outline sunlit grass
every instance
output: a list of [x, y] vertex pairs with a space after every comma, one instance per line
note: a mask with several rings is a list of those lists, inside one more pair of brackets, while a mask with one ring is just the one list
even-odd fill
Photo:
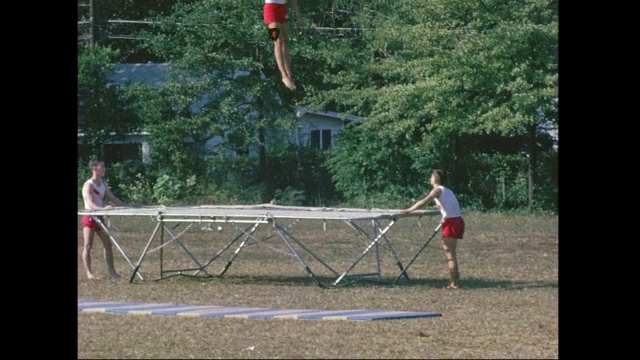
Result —
[[[460, 290], [445, 290], [448, 279], [444, 256], [438, 246], [439, 234], [431, 241], [408, 270], [410, 280], [401, 279], [394, 285], [361, 283], [326, 290], [316, 285], [278, 236], [264, 241], [249, 241], [222, 277], [207, 278], [175, 277], [154, 281], [159, 275], [159, 243], [153, 243], [140, 269], [146, 281], [87, 281], [81, 262], [82, 234], [78, 227], [78, 298], [95, 300], [156, 302], [201, 305], [217, 305], [309, 309], [383, 309], [403, 311], [433, 311], [442, 313], [442, 317], [361, 322], [345, 321], [203, 318], [168, 316], [78, 313], [78, 358], [506, 358], [558, 358], [558, 216], [486, 214], [466, 214], [467, 232], [459, 244]], [[339, 272], [344, 271], [367, 244], [366, 239], [357, 237], [353, 229], [330, 223], [325, 233], [320, 222], [304, 221], [291, 227], [292, 233], [321, 255]], [[389, 232], [389, 240], [405, 266], [436, 226], [430, 219], [405, 219]], [[113, 218], [110, 225], [128, 255], [136, 262], [150, 237], [154, 222], [145, 218]], [[236, 232], [226, 224], [221, 232], [192, 227], [179, 238], [202, 264]], [[194, 266], [193, 262], [175, 242], [163, 247], [164, 265], [179, 268]], [[387, 279], [394, 279], [399, 270], [388, 249], [380, 246], [382, 275]], [[322, 282], [330, 283], [336, 276], [301, 251]], [[107, 274], [98, 241], [93, 250], [94, 273], [101, 278]], [[132, 267], [116, 252], [116, 268], [127, 279]], [[375, 271], [373, 252], [366, 256], [355, 270]], [[230, 256], [228, 252], [206, 269], [214, 274], [223, 269]], [[264, 227], [256, 236], [257, 240], [269, 235], [270, 227]]]

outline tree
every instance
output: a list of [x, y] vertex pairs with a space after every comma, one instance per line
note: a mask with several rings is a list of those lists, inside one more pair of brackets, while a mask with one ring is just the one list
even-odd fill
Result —
[[[534, 203], [536, 186], [547, 189], [547, 181], [536, 174], [546, 166], [555, 166], [549, 155], [553, 147], [547, 130], [557, 128], [557, 64], [554, 51], [557, 47], [557, 1], [527, 0], [522, 1], [486, 0], [477, 2], [351, 0], [301, 2], [301, 11], [310, 29], [302, 34], [291, 32], [294, 75], [302, 90], [297, 98], [286, 97], [277, 75], [272, 46], [262, 22], [261, 9], [253, 0], [178, 1], [170, 14], [152, 18], [154, 25], [143, 31], [145, 51], [170, 63], [174, 71], [170, 85], [139, 106], [158, 146], [164, 148], [162, 161], [173, 159], [174, 172], [188, 173], [182, 141], [186, 135], [199, 145], [209, 136], [227, 134], [228, 149], [261, 148], [262, 177], [267, 178], [264, 158], [265, 126], [292, 126], [290, 113], [293, 101], [302, 106], [362, 116], [367, 121], [345, 129], [328, 163], [335, 181], [346, 195], [362, 197], [386, 191], [401, 197], [423, 190], [426, 175], [432, 167], [447, 168], [458, 193], [490, 206], [517, 190], [526, 189], [524, 197], [530, 206]], [[194, 112], [190, 105], [204, 98], [210, 100]], [[525, 174], [527, 187], [520, 187]]]
[[[363, 29], [361, 41], [351, 41], [348, 46], [339, 48], [341, 61], [363, 62], [335, 76], [329, 71], [324, 72], [322, 93], [314, 93], [309, 102], [366, 117], [368, 121], [352, 130], [362, 133], [356, 136], [344, 135], [344, 141], [357, 143], [342, 144], [331, 163], [337, 181], [349, 187], [366, 182], [367, 188], [358, 191], [374, 191], [399, 184], [409, 186], [422, 174], [434, 167], [445, 167], [453, 173], [455, 184], [467, 191], [481, 163], [473, 163], [480, 140], [496, 135], [500, 139], [513, 139], [521, 144], [522, 156], [528, 158], [528, 203], [533, 205], [539, 150], [550, 148], [548, 129], [557, 127], [557, 65], [553, 50], [557, 45], [557, 1], [521, 1], [491, 0], [476, 2], [457, 2], [433, 0], [424, 2], [402, 1], [391, 2], [372, 1], [361, 7], [351, 18], [356, 27]], [[364, 179], [359, 183], [346, 174], [352, 173], [358, 168]], [[395, 166], [408, 163], [414, 171], [395, 170]], [[319, 53], [329, 64], [335, 55], [328, 52]], [[501, 149], [483, 146], [485, 151], [500, 153]]]
[[151, 133], [156, 163], [171, 161], [170, 171], [183, 177], [198, 171], [197, 159], [184, 148], [183, 141], [188, 138], [193, 141], [197, 149], [202, 150], [206, 140], [218, 134], [226, 140], [216, 151], [223, 152], [230, 150], [242, 153], [250, 149], [259, 149], [262, 178], [267, 179], [264, 149], [265, 136], [257, 137], [268, 126], [285, 127], [294, 125], [291, 106], [284, 106], [278, 96], [281, 85], [273, 75], [277, 70], [273, 56], [273, 50], [262, 20], [261, 9], [254, 1], [244, 0], [235, 1], [212, 0], [206, 1], [178, 2], [170, 15], [152, 17], [154, 25], [139, 34], [147, 38], [143, 46], [147, 51], [171, 63], [170, 82], [160, 90], [152, 90], [147, 102], [139, 102], [138, 107]]
[[557, 127], [558, 72], [554, 49], [557, 44], [558, 28], [557, 1], [528, 1], [515, 3], [501, 0], [474, 3], [437, 2], [462, 23], [472, 25], [475, 31], [464, 33], [447, 57], [438, 59], [441, 65], [441, 75], [445, 88], [442, 94], [457, 94], [450, 100], [442, 101], [440, 108], [444, 110], [451, 106], [460, 105], [461, 113], [445, 113], [434, 122], [433, 128], [456, 126], [463, 134], [497, 134], [509, 137], [523, 137], [527, 141], [522, 145], [528, 160], [528, 200], [531, 207], [534, 202], [534, 189], [538, 182], [537, 173], [540, 142], [549, 138], [548, 129]]
[[100, 45], [118, 49], [121, 61], [126, 62], [136, 62], [157, 61], [161, 59], [153, 56], [140, 48], [142, 38], [135, 34], [148, 28], [147, 19], [153, 16], [170, 14], [177, 0], [149, 1], [123, 0], [84, 0], [81, 12], [79, 8], [79, 17], [82, 12], [83, 20], [89, 20], [89, 12], [93, 14], [92, 25], [94, 40]]
[[78, 56], [78, 132], [84, 134], [84, 143], [90, 147], [93, 154], [101, 155], [102, 144], [108, 139], [123, 139], [125, 134], [139, 128], [139, 119], [130, 108], [130, 98], [122, 91], [109, 81], [108, 75], [114, 68], [113, 62], [117, 59], [118, 52], [108, 47], [97, 46], [85, 46]]

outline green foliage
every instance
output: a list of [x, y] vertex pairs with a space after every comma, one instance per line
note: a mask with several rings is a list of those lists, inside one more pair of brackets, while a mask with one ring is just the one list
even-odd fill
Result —
[[[181, 0], [146, 1], [128, 0], [93, 0], [93, 20], [96, 25], [93, 29], [96, 43], [118, 49], [123, 62], [130, 63], [153, 61], [163, 61], [162, 57], [157, 57], [142, 49], [138, 40], [129, 38], [137, 32], [147, 29], [149, 25], [143, 22], [150, 17], [171, 13], [175, 4]], [[89, 6], [78, 8], [78, 18], [88, 21], [91, 15]], [[87, 0], [83, 3], [90, 3]]]
[[[255, 135], [268, 126], [279, 130], [292, 124], [280, 121], [284, 117], [292, 118], [290, 109], [283, 107], [277, 100], [274, 88], [278, 79], [270, 76], [265, 80], [261, 74], [275, 68], [273, 49], [261, 20], [261, 6], [247, 0], [232, 1], [215, 0], [178, 2], [171, 14], [154, 17], [155, 25], [140, 34], [146, 37], [144, 44], [146, 50], [163, 57], [172, 63], [169, 82], [163, 88], [139, 91], [139, 100], [136, 107], [151, 135], [152, 159], [155, 166], [166, 174], [183, 180], [194, 175], [199, 176], [205, 172], [206, 165], [202, 158], [210, 154], [231, 152], [246, 153], [264, 146]], [[214, 149], [206, 148], [207, 141], [218, 135], [223, 141]]]
[[118, 57], [118, 51], [97, 45], [92, 47], [87, 46], [78, 53], [78, 132], [84, 134], [83, 142], [91, 148], [91, 154], [102, 158], [101, 146], [108, 139], [122, 139], [125, 134], [139, 128], [139, 119], [129, 106], [131, 100], [125, 92], [110, 84], [107, 74], [115, 69], [113, 63]]
[[323, 206], [339, 199], [339, 195], [333, 185], [328, 169], [324, 166], [327, 156], [324, 152], [300, 146], [291, 145], [283, 149], [272, 148], [267, 157], [267, 171], [268, 183], [274, 191], [273, 195], [279, 204], [286, 200], [288, 204]]
[[[452, 174], [452, 186], [475, 206], [522, 206], [521, 195], [527, 196], [528, 189], [547, 188], [548, 178], [534, 176], [539, 183], [528, 183], [528, 167], [541, 170], [546, 164], [518, 162], [519, 167], [511, 169], [513, 177], [520, 179], [507, 194], [514, 198], [499, 202], [493, 199], [497, 193], [495, 187], [485, 194], [484, 182], [474, 179], [481, 170], [489, 177], [503, 175], [477, 161], [474, 155], [504, 153], [499, 145], [510, 139], [518, 139], [522, 144], [517, 153], [520, 160], [537, 158], [538, 153], [550, 148], [529, 147], [525, 144], [539, 144], [547, 135], [537, 130], [557, 127], [557, 62], [553, 50], [557, 43], [557, 10], [555, 1], [526, 1], [514, 3], [502, 0], [478, 2], [455, 2], [434, 0], [425, 2], [371, 2], [352, 17], [355, 25], [371, 30], [362, 32], [363, 43], [351, 42], [351, 46], [339, 48], [340, 56], [358, 60], [361, 64], [349, 70], [351, 77], [325, 71], [325, 84], [332, 84], [320, 94], [313, 94], [312, 104], [366, 116], [366, 124], [352, 134], [342, 134], [343, 141], [330, 163], [336, 186], [348, 196], [362, 196], [383, 191], [390, 186], [400, 185], [411, 191], [418, 179], [434, 167], [443, 168]], [[401, 168], [399, 181], [394, 179], [396, 168]], [[532, 206], [534, 199], [526, 198], [525, 206]], [[332, 57], [321, 51], [320, 56]]]
[[155, 199], [154, 192], [154, 186], [155, 180], [148, 168], [140, 161], [128, 160], [115, 163], [110, 166], [105, 175], [107, 181], [108, 181], [113, 192], [124, 202], [128, 204], [153, 204]]
[[82, 188], [84, 184], [87, 180], [91, 178], [92, 174], [87, 164], [82, 161], [78, 161], [77, 182], [77, 191], [78, 201], [83, 201], [82, 192]]
[[[413, 204], [419, 198], [411, 198], [398, 192], [401, 191], [404, 193], [404, 189], [401, 189], [397, 188], [385, 190], [381, 192], [372, 192], [365, 194], [361, 194], [350, 198], [345, 202], [339, 204], [339, 206], [350, 208], [357, 208], [370, 209], [374, 208], [397, 209], [401, 209], [406, 208]], [[423, 197], [426, 194], [422, 194]]]
[[[463, 206], [483, 211], [490, 209], [557, 209], [557, 151], [552, 149], [546, 129], [557, 129], [558, 91], [557, 56], [558, 16], [557, 1], [526, 1], [486, 0], [480, 2], [355, 0], [301, 2], [299, 7], [309, 29], [303, 33], [295, 32], [296, 20], [291, 16], [291, 58], [296, 81], [304, 86], [297, 98], [285, 96], [285, 105], [276, 99], [282, 89], [274, 60], [272, 42], [268, 39], [261, 15], [262, 5], [252, 0], [211, 0], [203, 1], [178, 1], [156, 6], [154, 24], [141, 32], [143, 50], [172, 64], [169, 84], [159, 89], [132, 89], [113, 95], [103, 81], [107, 66], [117, 54], [98, 48], [83, 55], [78, 89], [98, 88], [93, 104], [112, 104], [92, 113], [79, 102], [79, 120], [91, 121], [92, 144], [100, 144], [106, 131], [124, 132], [128, 128], [117, 124], [128, 117], [113, 113], [113, 109], [133, 109], [151, 135], [153, 167], [144, 178], [124, 186], [165, 201], [265, 202], [274, 199], [308, 204], [353, 203], [368, 207], [405, 206], [428, 189], [428, 172], [434, 168], [444, 169]], [[251, 153], [279, 139], [260, 139], [255, 135], [267, 128], [292, 129], [290, 105], [294, 101], [306, 107], [364, 116], [366, 122], [344, 129], [331, 153], [323, 154], [270, 146], [264, 157], [250, 155], [230, 160], [226, 152]], [[218, 134], [224, 140], [214, 149], [204, 148], [207, 141]], [[135, 124], [131, 118], [122, 124]], [[203, 105], [194, 110], [194, 102]]]
[[295, 205], [300, 206], [305, 205], [306, 201], [306, 196], [304, 195], [304, 191], [289, 186], [284, 189], [276, 189], [274, 193], [274, 198], [273, 203], [280, 205]]
[[[446, 185], [455, 191], [463, 208], [484, 211], [488, 209], [511, 210], [530, 206], [527, 197], [528, 186], [527, 157], [524, 146], [519, 138], [507, 139], [496, 136], [462, 135], [445, 137], [435, 134], [412, 145], [408, 141], [401, 145], [390, 145], [380, 148], [372, 148], [376, 143], [367, 140], [375, 136], [380, 144], [380, 138], [388, 139], [389, 133], [373, 135], [367, 126], [355, 126], [342, 130], [338, 148], [327, 162], [337, 188], [344, 193], [348, 201], [365, 205], [370, 204], [373, 199], [386, 206], [406, 207], [429, 191], [428, 175], [433, 168], [445, 169], [449, 176]], [[554, 190], [552, 171], [558, 166], [553, 161], [555, 152], [550, 150], [539, 160], [538, 167], [543, 183], [550, 184], [543, 188], [536, 187], [536, 199], [545, 199], [544, 204], [538, 204], [536, 208], [556, 209], [558, 192]]]
[[204, 159], [205, 163], [205, 174], [202, 181], [199, 184], [201, 190], [198, 196], [199, 200], [193, 199], [198, 203], [202, 203], [209, 199], [211, 204], [252, 204], [263, 203], [266, 197], [264, 193], [264, 189], [258, 180], [260, 176], [256, 157], [251, 155], [243, 156], [228, 157], [221, 155], [208, 156]]
[[[153, 184], [155, 180], [149, 173], [148, 168], [140, 161], [128, 160], [112, 164], [108, 169], [103, 180], [108, 184], [113, 193], [124, 202], [131, 205], [136, 204], [154, 204], [155, 200], [153, 192]], [[78, 169], [77, 173], [78, 185], [78, 200], [82, 202], [82, 187], [85, 181], [91, 178], [92, 174], [86, 162], [83, 160], [78, 162]]]
[[215, 156], [209, 156], [205, 159], [206, 165], [206, 178], [209, 183], [220, 186], [225, 183], [231, 183], [236, 184], [240, 187], [250, 187], [258, 184], [259, 173], [256, 156], [250, 155], [230, 157], [220, 155]]
[[183, 181], [171, 177], [165, 173], [164, 175], [159, 176], [153, 187], [154, 197], [159, 204], [164, 204], [168, 205], [181, 199], [187, 198], [194, 187], [196, 183], [196, 177], [192, 176]]
[[[323, 153], [302, 147], [291, 146], [285, 149], [275, 149], [269, 153], [266, 159], [266, 174], [267, 180], [263, 179], [258, 163], [257, 156], [251, 155], [230, 157], [220, 156], [211, 156], [206, 158], [206, 171], [207, 187], [216, 191], [217, 202], [234, 203], [245, 201], [252, 203], [264, 203], [275, 199], [278, 204], [297, 205], [325, 205], [336, 201], [338, 195], [332, 185], [327, 169], [323, 166], [325, 157]], [[265, 182], [273, 185], [273, 189], [266, 189]], [[209, 193], [201, 196], [213, 196]]]
[[351, 126], [342, 130], [336, 144], [336, 149], [331, 155], [327, 162], [337, 188], [347, 197], [357, 197], [367, 195], [371, 193], [381, 193], [386, 192], [398, 185], [405, 185], [410, 182], [413, 177], [411, 169], [411, 161], [404, 149], [409, 148], [409, 139], [402, 135], [391, 131], [381, 131], [377, 128], [365, 124]]

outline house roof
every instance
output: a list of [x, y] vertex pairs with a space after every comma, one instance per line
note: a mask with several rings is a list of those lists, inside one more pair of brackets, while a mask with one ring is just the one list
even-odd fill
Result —
[[343, 121], [359, 121], [365, 118], [353, 115], [347, 115], [329, 111], [311, 110], [313, 109], [304, 108], [297, 105], [294, 109], [295, 116], [298, 118], [302, 118], [306, 114], [311, 114], [339, 119]]

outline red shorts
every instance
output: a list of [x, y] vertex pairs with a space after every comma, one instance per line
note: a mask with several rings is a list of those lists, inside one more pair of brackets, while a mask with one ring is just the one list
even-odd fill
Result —
[[[84, 227], [88, 227], [93, 230], [96, 231], [100, 231], [102, 228], [100, 226], [91, 216], [87, 215], [83, 215], [82, 218], [82, 226]], [[105, 217], [101, 216], [99, 217], [104, 223], [104, 218]]]
[[288, 22], [288, 9], [286, 4], [269, 4], [265, 3], [263, 10], [263, 16], [265, 24], [268, 25], [275, 22], [283, 24]]
[[455, 217], [451, 218], [445, 218], [443, 222], [442, 229], [442, 237], [449, 237], [458, 239], [462, 239], [464, 234], [465, 226], [464, 221], [462, 217]]

